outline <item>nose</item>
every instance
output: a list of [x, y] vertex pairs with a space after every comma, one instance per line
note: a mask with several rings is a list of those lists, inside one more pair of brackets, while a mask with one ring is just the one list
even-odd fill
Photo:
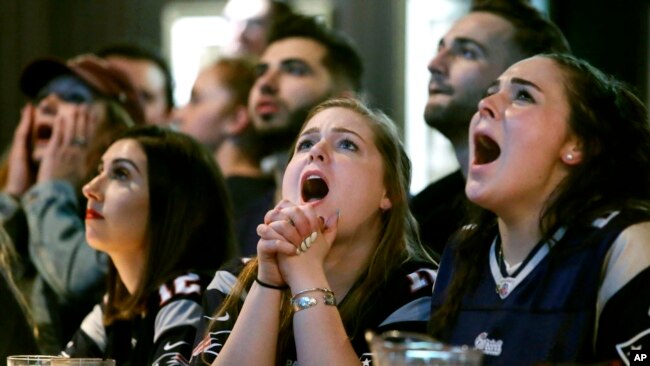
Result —
[[498, 93], [492, 94], [494, 95], [487, 96], [480, 100], [478, 104], [478, 112], [481, 117], [486, 118], [495, 119], [498, 114]]
[[320, 141], [317, 143], [310, 149], [309, 154], [309, 162], [319, 161], [320, 162], [325, 162], [328, 160], [326, 148], [326, 144], [324, 141]]
[[440, 48], [437, 53], [430, 61], [427, 66], [429, 71], [432, 76], [441, 76], [446, 75], [448, 71], [449, 52], [450, 51], [444, 48]]
[[277, 73], [270, 69], [267, 69], [263, 74], [259, 76], [256, 82], [261, 93], [267, 95], [272, 95], [276, 94], [278, 90], [277, 83]]
[[85, 197], [89, 200], [99, 201], [103, 201], [104, 196], [103, 195], [102, 190], [103, 174], [101, 173], [95, 177], [89, 182], [82, 187], [82, 192]]
[[54, 115], [57, 113], [58, 107], [61, 101], [57, 94], [51, 93], [44, 98], [39, 101], [37, 107], [41, 113], [50, 115]]

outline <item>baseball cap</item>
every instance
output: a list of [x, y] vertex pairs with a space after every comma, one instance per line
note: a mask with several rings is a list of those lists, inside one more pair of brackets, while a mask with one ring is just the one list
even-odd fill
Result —
[[20, 86], [23, 93], [28, 97], [34, 99], [40, 90], [56, 77], [67, 75], [77, 76], [97, 93], [105, 98], [112, 99], [121, 104], [136, 124], [144, 123], [144, 110], [135, 88], [126, 74], [111, 65], [105, 60], [93, 55], [83, 55], [67, 61], [62, 61], [55, 58], [43, 58], [35, 60], [24, 69], [20, 79]]

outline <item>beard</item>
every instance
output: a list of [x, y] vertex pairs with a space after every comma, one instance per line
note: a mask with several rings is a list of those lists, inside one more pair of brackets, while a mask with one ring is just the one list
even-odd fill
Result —
[[481, 96], [478, 96], [470, 101], [465, 100], [461, 101], [457, 100], [452, 100], [447, 104], [443, 105], [437, 104], [427, 104], [424, 111], [424, 118], [428, 126], [436, 129], [448, 139], [452, 141], [458, 141], [458, 139], [466, 139], [468, 134], [469, 125], [474, 114], [478, 110], [477, 106]]
[[264, 155], [280, 152], [288, 152], [294, 142], [297, 138], [310, 110], [317, 104], [302, 107], [291, 112], [288, 116], [287, 123], [280, 126], [275, 126], [270, 128], [260, 129], [257, 130], [259, 136], [266, 150]]

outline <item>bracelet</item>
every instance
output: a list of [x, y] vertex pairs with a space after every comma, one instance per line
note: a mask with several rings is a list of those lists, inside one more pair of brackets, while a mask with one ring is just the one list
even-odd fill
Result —
[[294, 298], [305, 293], [316, 291], [319, 291], [327, 294], [328, 293], [334, 295], [333, 291], [331, 289], [327, 288], [321, 288], [315, 287], [317, 288], [310, 288], [302, 290], [294, 294], [293, 297]]
[[324, 292], [323, 299], [323, 304], [330, 306], [337, 306], [336, 299], [333, 292], [328, 289], [324, 289], [319, 288], [315, 289], [310, 289], [301, 291], [292, 297], [290, 303], [295, 313], [296, 312], [301, 311], [317, 305], [319, 301], [315, 298], [310, 296], [306, 296], [296, 297], [299, 295], [306, 292], [315, 291], [320, 291]]
[[280, 290], [285, 290], [289, 288], [289, 286], [287, 285], [283, 285], [279, 286], [266, 283], [260, 280], [256, 276], [255, 280], [260, 286], [271, 289]]

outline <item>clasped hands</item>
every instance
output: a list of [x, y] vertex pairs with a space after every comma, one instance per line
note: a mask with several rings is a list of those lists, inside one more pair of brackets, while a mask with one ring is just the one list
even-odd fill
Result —
[[311, 203], [297, 205], [287, 200], [283, 200], [265, 215], [264, 222], [257, 227], [257, 232], [260, 237], [257, 249], [259, 265], [258, 272], [258, 278], [274, 285], [292, 285], [294, 279], [299, 277], [303, 280], [307, 280], [306, 276], [318, 276], [323, 273], [323, 264], [326, 257], [336, 236], [338, 221], [338, 211], [331, 214], [327, 217], [319, 216]]

